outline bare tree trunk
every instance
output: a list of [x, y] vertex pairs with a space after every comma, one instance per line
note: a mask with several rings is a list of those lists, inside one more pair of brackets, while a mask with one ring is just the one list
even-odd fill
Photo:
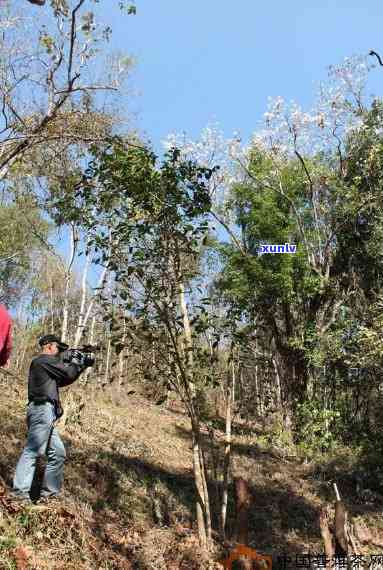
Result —
[[272, 359], [272, 360], [274, 368], [277, 390], [277, 406], [279, 411], [281, 410], [282, 406], [282, 398], [281, 385], [281, 381], [277, 364], [275, 358]]
[[85, 322], [85, 308], [87, 292], [87, 276], [89, 267], [90, 259], [89, 253], [86, 257], [86, 260], [83, 271], [81, 289], [81, 300], [80, 309], [77, 327], [75, 335], [74, 345], [77, 347], [80, 343], [86, 323]]
[[200, 458], [198, 437], [196, 433], [196, 426], [192, 430], [193, 467], [194, 478], [197, 495], [196, 506], [197, 525], [200, 545], [202, 549], [206, 551], [208, 550], [206, 526], [205, 525], [205, 515], [204, 492], [202, 481], [202, 477], [200, 465]]
[[76, 233], [76, 229], [74, 224], [72, 222], [71, 227], [70, 254], [70, 258], [68, 266], [65, 272], [65, 291], [63, 312], [63, 316], [61, 337], [63, 342], [67, 340], [68, 329], [69, 299], [70, 285], [72, 274], [72, 267], [76, 251], [77, 240]]
[[[236, 520], [236, 539], [238, 543], [243, 545], [248, 546], [249, 515], [252, 499], [247, 482], [242, 478], [238, 478], [235, 482], [237, 519]], [[251, 570], [252, 566], [251, 560], [247, 559], [240, 559], [240, 567], [244, 570]]]
[[[187, 306], [185, 298], [185, 290], [183, 282], [180, 282], [179, 287], [179, 294], [180, 308], [183, 320], [184, 334], [186, 361], [188, 368], [188, 373], [189, 383], [193, 383], [191, 374], [193, 363], [193, 355], [192, 351], [193, 347], [192, 335], [190, 323]], [[194, 395], [194, 389], [193, 391], [193, 397]]]
[[231, 386], [231, 400], [232, 408], [234, 408], [236, 393], [236, 384], [235, 367], [234, 352], [233, 354], [232, 367]]
[[320, 513], [319, 522], [320, 529], [322, 537], [324, 543], [325, 553], [329, 560], [333, 559], [335, 552], [334, 546], [333, 544], [332, 535], [330, 531], [329, 514], [324, 508]]
[[325, 431], [326, 439], [329, 433], [329, 421], [327, 412], [327, 408], [328, 400], [326, 386], [324, 386], [324, 403], [325, 421]]
[[210, 547], [212, 535], [211, 515], [210, 504], [210, 499], [208, 487], [207, 482], [207, 474], [206, 463], [204, 455], [204, 451], [201, 443], [199, 446], [200, 461], [202, 480], [204, 495], [205, 511], [206, 529], [208, 548], [209, 549]]
[[126, 336], [126, 320], [124, 316], [123, 321], [123, 330], [122, 343], [124, 344], [124, 348], [121, 351], [119, 355], [119, 362], [118, 383], [118, 390], [120, 393], [121, 389], [121, 386], [123, 382], [124, 371], [125, 365], [125, 357], [124, 359], [126, 352], [125, 344]]
[[192, 426], [193, 446], [193, 466], [194, 476], [197, 493], [197, 523], [201, 548], [207, 552], [210, 548], [211, 536], [211, 519], [209, 495], [207, 485], [205, 463], [200, 440], [200, 433], [199, 422], [195, 412], [196, 408], [195, 403], [195, 388], [193, 378], [193, 345], [192, 334], [185, 296], [184, 284], [181, 280], [179, 283], [179, 301], [181, 313], [183, 320], [184, 331], [185, 357], [185, 367], [188, 396], [190, 400], [189, 405]]
[[335, 568], [341, 568], [341, 559], [348, 557], [351, 553], [357, 556], [361, 554], [360, 547], [357, 543], [353, 534], [353, 525], [349, 524], [347, 511], [340, 496], [336, 483], [333, 484], [336, 497], [334, 523], [331, 525], [330, 517], [330, 513], [328, 508], [321, 511], [319, 519], [319, 523], [322, 537], [324, 544], [325, 552], [329, 559], [334, 558], [339, 560], [335, 563]]
[[[96, 299], [96, 295], [94, 295], [90, 301], [81, 323], [81, 329], [78, 325], [78, 328], [76, 334], [78, 334], [78, 343], [80, 342], [85, 328], [86, 327]], [[99, 281], [95, 290], [102, 291], [104, 287], [107, 280], [108, 273], [108, 269], [109, 268], [105, 267], [100, 277]], [[93, 343], [93, 339], [90, 343], [91, 344]]]
[[232, 411], [236, 386], [235, 367], [234, 359], [233, 357], [231, 369], [232, 374], [231, 383], [232, 384], [231, 388], [227, 385], [227, 391], [225, 400], [226, 406], [225, 446], [223, 470], [223, 487], [222, 492], [221, 515], [221, 534], [222, 540], [225, 540], [225, 531], [227, 515], [228, 493], [229, 476], [230, 470], [231, 448]]
[[25, 357], [27, 345], [25, 341], [23, 344], [23, 348], [21, 352], [21, 354], [17, 361], [16, 365], [16, 369], [19, 371], [21, 371]]
[[106, 385], [109, 383], [110, 360], [111, 346], [111, 342], [110, 335], [108, 335], [107, 347], [106, 352], [106, 359], [105, 366], [104, 379], [103, 384]]
[[262, 412], [261, 408], [262, 400], [260, 396], [260, 392], [258, 378], [258, 362], [255, 366], [255, 381], [256, 401], [256, 408], [257, 414], [261, 414]]
[[53, 287], [53, 280], [51, 276], [50, 281], [50, 301], [51, 321], [51, 332], [52, 334], [55, 332], [54, 329], [54, 306]]
[[44, 332], [46, 330], [46, 326], [47, 316], [48, 315], [44, 314], [41, 320], [41, 327]]

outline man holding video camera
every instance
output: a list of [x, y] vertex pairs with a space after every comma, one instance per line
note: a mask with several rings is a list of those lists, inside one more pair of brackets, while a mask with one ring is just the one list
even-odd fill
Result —
[[47, 463], [40, 496], [41, 503], [60, 494], [63, 480], [63, 468], [66, 455], [64, 445], [54, 424], [56, 420], [62, 416], [63, 412], [60, 402], [59, 388], [72, 384], [87, 367], [95, 364], [92, 356], [75, 349], [71, 349], [55, 335], [49, 334], [38, 339], [41, 350], [40, 355], [33, 359], [29, 370], [28, 391], [27, 422], [28, 428], [27, 442], [18, 462], [13, 483], [13, 496], [22, 502], [31, 503], [30, 493], [38, 456], [47, 455]]

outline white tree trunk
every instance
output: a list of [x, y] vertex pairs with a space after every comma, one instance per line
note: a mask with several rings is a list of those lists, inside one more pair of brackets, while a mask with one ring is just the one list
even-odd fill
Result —
[[[96, 296], [95, 294], [90, 301], [83, 319], [82, 324], [82, 332], [86, 326], [93, 308], [95, 302]], [[107, 280], [108, 272], [108, 268], [104, 268], [104, 269], [101, 275], [96, 290], [101, 291], [104, 287]]]
[[235, 390], [235, 371], [234, 360], [232, 360], [232, 386], [227, 388], [226, 401], [226, 419], [224, 462], [223, 471], [223, 484], [221, 508], [221, 534], [222, 540], [225, 540], [225, 531], [227, 515], [228, 492], [231, 452], [231, 439], [232, 417], [233, 394]]
[[[96, 294], [93, 295], [89, 302], [87, 309], [85, 311], [87, 288], [86, 289], [86, 283], [90, 260], [89, 254], [87, 257], [82, 279], [82, 296], [80, 314], [75, 339], [75, 346], [78, 346], [81, 341], [84, 332], [93, 309], [96, 298]], [[99, 292], [103, 290], [108, 278], [108, 267], [104, 267], [95, 290]], [[112, 245], [111, 234], [109, 237], [111, 247]], [[89, 342], [92, 344], [93, 340]]]
[[200, 464], [199, 443], [196, 434], [196, 426], [192, 430], [193, 465], [194, 480], [197, 494], [196, 507], [197, 525], [200, 545], [202, 549], [206, 551], [208, 549], [206, 528], [205, 521], [205, 515], [204, 492], [202, 481], [202, 476]]
[[54, 305], [53, 286], [53, 280], [51, 276], [50, 281], [50, 302], [51, 322], [51, 332], [52, 334], [55, 332], [54, 329]]
[[111, 342], [110, 335], [108, 335], [107, 349], [106, 354], [106, 359], [105, 366], [104, 379], [103, 384], [106, 385], [108, 384], [109, 380], [110, 360], [111, 346]]
[[195, 413], [195, 387], [193, 379], [193, 343], [192, 334], [185, 296], [184, 284], [181, 280], [179, 283], [179, 301], [184, 329], [184, 343], [186, 387], [189, 401], [189, 407], [191, 415], [193, 446], [193, 468], [195, 484], [197, 492], [197, 500], [196, 504], [198, 529], [200, 545], [203, 550], [208, 551], [210, 547], [211, 537], [211, 522], [210, 503], [206, 477], [206, 472], [203, 452], [200, 441], [200, 431], [198, 418]]
[[[125, 363], [126, 348], [124, 346], [119, 355], [119, 370], [118, 374], [119, 376], [118, 387], [119, 391], [121, 390], [121, 386], [123, 382]], [[126, 336], [126, 320], [124, 316], [123, 321], [123, 330], [122, 343], [125, 344]]]
[[278, 410], [281, 410], [282, 404], [282, 398], [281, 383], [280, 376], [277, 363], [274, 357], [272, 360], [274, 368], [275, 374], [276, 383], [277, 391], [277, 404]]
[[67, 268], [65, 272], [65, 291], [63, 312], [63, 316], [61, 337], [63, 342], [65, 342], [67, 338], [68, 332], [69, 302], [70, 285], [72, 274], [72, 268], [76, 251], [77, 241], [75, 224], [71, 223], [70, 244], [70, 259]]
[[78, 347], [80, 343], [83, 333], [85, 325], [86, 327], [85, 318], [85, 309], [87, 293], [87, 276], [90, 262], [90, 258], [89, 253], [86, 257], [86, 260], [83, 271], [81, 287], [81, 299], [80, 310], [77, 327], [75, 335], [74, 346]]

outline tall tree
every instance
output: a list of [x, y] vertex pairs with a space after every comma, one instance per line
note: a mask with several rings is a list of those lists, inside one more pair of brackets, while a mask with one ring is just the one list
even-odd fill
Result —
[[24, 161], [23, 170], [41, 176], [46, 173], [50, 162], [55, 160], [58, 167], [64, 154], [70, 155], [70, 147], [86, 145], [101, 139], [110, 129], [115, 120], [95, 95], [104, 92], [117, 92], [131, 62], [129, 58], [111, 57], [101, 80], [94, 80], [94, 70], [102, 43], [108, 41], [112, 29], [108, 26], [99, 24], [93, 11], [89, 10], [90, 0], [52, 0], [50, 7], [43, 10], [36, 26], [31, 26], [29, 16], [19, 10], [14, 2], [5, 5], [0, 18], [0, 27], [3, 31], [0, 42], [1, 51], [0, 66], [1, 127], [0, 150], [0, 179], [8, 178], [12, 173], [19, 172]]
[[212, 173], [210, 169], [198, 167], [195, 163], [179, 160], [179, 154], [175, 149], [166, 157], [162, 165], [157, 167], [156, 158], [151, 151], [126, 144], [115, 138], [106, 150], [94, 149], [96, 157], [88, 172], [88, 177], [78, 196], [83, 214], [82, 223], [87, 224], [92, 234], [91, 245], [100, 251], [100, 263], [107, 264], [116, 281], [117, 287], [114, 294], [125, 316], [123, 328], [117, 323], [114, 327], [114, 343], [121, 349], [131, 336], [140, 333], [150, 340], [162, 343], [161, 353], [156, 356], [171, 373], [169, 380], [184, 401], [192, 426], [193, 452], [193, 465], [197, 496], [196, 506], [200, 543], [207, 549], [211, 538], [211, 516], [204, 455], [201, 443], [200, 425], [199, 388], [204, 376], [204, 352], [197, 341], [197, 335], [205, 328], [206, 312], [202, 306], [191, 314], [188, 302], [190, 282], [198, 273], [198, 259], [207, 227], [207, 215], [211, 204], [207, 183]]

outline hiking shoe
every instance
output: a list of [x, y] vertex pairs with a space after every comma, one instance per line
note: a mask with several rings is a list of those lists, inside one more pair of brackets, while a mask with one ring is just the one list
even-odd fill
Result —
[[59, 495], [52, 495], [50, 496], [43, 496], [39, 498], [36, 502], [37, 505], [56, 506], [62, 503], [61, 502]]
[[10, 493], [9, 498], [10, 496], [10, 499], [20, 505], [30, 505], [33, 503], [32, 502], [29, 496], [19, 495], [14, 493]]

